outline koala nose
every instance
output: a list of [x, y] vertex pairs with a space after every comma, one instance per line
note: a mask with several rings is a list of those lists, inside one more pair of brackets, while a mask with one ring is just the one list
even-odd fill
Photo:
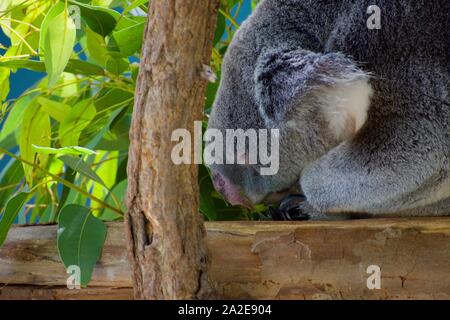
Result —
[[244, 194], [241, 188], [230, 181], [226, 177], [221, 174], [217, 172], [213, 172], [212, 175], [213, 184], [215, 189], [224, 196], [225, 199], [233, 205], [242, 205], [252, 210], [253, 206], [246, 196]]

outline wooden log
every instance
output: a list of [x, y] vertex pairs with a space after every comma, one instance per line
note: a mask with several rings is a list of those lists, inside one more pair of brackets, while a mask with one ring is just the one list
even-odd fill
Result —
[[[450, 218], [413, 218], [409, 219], [380, 219], [331, 222], [222, 222], [206, 223], [208, 248], [211, 254], [211, 278], [216, 281], [221, 294], [227, 298], [279, 299], [450, 299]], [[109, 224], [108, 235], [101, 259], [95, 269], [92, 281], [87, 289], [71, 290], [65, 288], [67, 276], [56, 249], [56, 226], [13, 227], [5, 244], [0, 249], [0, 299], [45, 299], [117, 299], [132, 298], [131, 280], [122, 223]], [[366, 272], [369, 265], [378, 265], [381, 269], [381, 289], [368, 290], [366, 283], [370, 275]]]

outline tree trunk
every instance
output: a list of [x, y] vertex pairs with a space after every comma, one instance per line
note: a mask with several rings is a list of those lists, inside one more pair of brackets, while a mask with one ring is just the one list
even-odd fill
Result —
[[202, 75], [204, 65], [209, 65], [219, 0], [154, 0], [150, 5], [137, 87], [130, 137], [131, 141], [129, 155], [128, 172], [127, 213], [125, 223], [135, 296], [138, 299], [191, 299], [212, 297], [214, 291], [207, 274], [209, 261], [205, 238], [205, 231], [202, 218], [198, 210], [197, 165], [175, 165], [171, 159], [172, 146], [171, 135], [174, 130], [182, 128], [193, 132], [194, 121], [202, 119], [206, 81]]

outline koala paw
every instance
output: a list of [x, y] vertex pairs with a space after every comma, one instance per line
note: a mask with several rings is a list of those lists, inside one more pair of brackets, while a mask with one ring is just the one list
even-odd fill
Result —
[[306, 197], [299, 194], [290, 195], [283, 200], [280, 205], [278, 209], [271, 207], [270, 206], [267, 214], [270, 218], [275, 221], [299, 221], [310, 220], [310, 215], [304, 212], [306, 201]]

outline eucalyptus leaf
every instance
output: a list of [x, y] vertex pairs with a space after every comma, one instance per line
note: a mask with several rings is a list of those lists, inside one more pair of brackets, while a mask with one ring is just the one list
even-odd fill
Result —
[[62, 2], [58, 2], [50, 8], [50, 9], [47, 13], [41, 25], [39, 44], [39, 50], [41, 54], [44, 53], [45, 49], [45, 41], [47, 33], [49, 26], [49, 24], [52, 20], [63, 12], [65, 8], [65, 4]]
[[113, 32], [113, 36], [115, 41], [118, 46], [121, 53], [126, 56], [130, 56], [134, 54], [140, 50], [143, 40], [143, 35], [146, 23], [144, 22], [140, 22], [121, 30]]
[[[127, 210], [124, 199], [125, 199], [128, 183], [127, 178], [117, 184], [111, 191], [111, 192], [105, 199], [106, 203], [107, 203], [114, 207], [118, 207], [114, 200], [114, 197], [120, 202], [121, 209], [124, 213]], [[115, 221], [123, 218], [122, 216], [115, 212], [107, 208], [105, 208], [101, 214], [100, 219], [107, 221]], [[112, 194], [115, 195], [114, 196], [110, 195]]]
[[57, 243], [59, 254], [66, 268], [70, 266], [76, 266], [80, 268], [81, 286], [87, 286], [92, 276], [95, 265], [100, 258], [102, 249], [106, 238], [107, 230], [106, 225], [101, 221], [93, 216], [88, 208], [71, 204], [66, 206], [61, 210], [59, 219], [57, 235]]
[[128, 70], [129, 70], [129, 63], [127, 59], [123, 59], [121, 55], [114, 52], [110, 52], [107, 57], [105, 68], [109, 72], [116, 75], [119, 75]]
[[7, 97], [10, 91], [10, 84], [9, 82], [10, 70], [6, 68], [3, 68], [1, 64], [0, 65], [0, 102], [6, 100]]
[[133, 10], [142, 5], [144, 5], [150, 1], [148, 0], [135, 0], [128, 6], [127, 6], [123, 13], [124, 14], [126, 14]]
[[[82, 60], [70, 59], [64, 71], [70, 73], [74, 74], [87, 75], [95, 75], [100, 76], [104, 75], [104, 69], [96, 65]], [[9, 60], [0, 61], [0, 67], [11, 68], [19, 68], [27, 69], [39, 72], [46, 72], [46, 68], [44, 62], [34, 60], [20, 59], [7, 59]]]
[[59, 102], [47, 98], [41, 97], [37, 97], [37, 101], [41, 106], [42, 110], [46, 112], [54, 119], [60, 122], [64, 121], [64, 120], [71, 110], [71, 108], [69, 105]]
[[58, 157], [65, 164], [73, 170], [91, 179], [92, 180], [101, 184], [104, 186], [105, 185], [101, 178], [97, 175], [95, 171], [91, 169], [91, 167], [85, 162], [84, 162], [82, 158], [69, 155], [63, 155]]
[[45, 40], [44, 50], [46, 71], [47, 70], [49, 77], [48, 83], [50, 88], [56, 83], [58, 79], [64, 71], [72, 54], [76, 39], [76, 27], [71, 17], [70, 18], [66, 9], [64, 11], [52, 19], [48, 23], [48, 28]]
[[116, 88], [112, 88], [110, 89], [105, 89], [99, 92], [98, 98], [94, 101], [97, 111], [102, 111], [106, 109], [110, 109], [111, 107], [116, 105], [119, 109], [121, 103], [125, 103], [134, 97], [133, 93]]
[[[41, 106], [35, 103], [31, 103], [27, 108], [22, 121], [19, 143], [20, 154], [23, 159], [29, 162], [38, 164], [40, 167], [45, 168], [48, 160], [48, 155], [39, 155], [35, 160], [36, 152], [32, 146], [33, 144], [45, 147], [50, 147], [51, 141], [51, 126], [48, 114], [42, 110]], [[24, 163], [24, 168], [25, 176], [29, 185], [33, 185], [33, 167]]]
[[28, 200], [30, 195], [29, 193], [20, 193], [9, 199], [4, 212], [1, 218], [0, 223], [0, 247], [4, 242], [9, 230], [14, 221], [18, 215], [22, 208]]
[[67, 147], [59, 148], [41, 147], [36, 145], [33, 145], [33, 149], [38, 153], [42, 154], [46, 154], [51, 155], [49, 154], [62, 155], [89, 155], [96, 154], [98, 153], [94, 151], [89, 149], [77, 146], [71, 146]]
[[100, 65], [104, 67], [106, 63], [108, 56], [108, 51], [106, 47], [106, 42], [103, 36], [95, 32], [90, 28], [86, 28], [85, 32], [86, 36], [86, 44], [87, 54], [91, 60]]
[[[62, 190], [60, 199], [57, 208], [57, 216], [60, 211], [65, 205], [68, 199], [70, 192], [73, 191], [71, 188], [66, 185], [64, 185]], [[77, 173], [69, 167], [67, 167], [64, 173], [64, 180], [65, 180], [70, 183], [73, 183], [75, 179]]]
[[4, 140], [7, 137], [11, 134], [20, 131], [20, 126], [18, 126], [18, 123], [21, 123], [26, 109], [33, 99], [32, 96], [26, 96], [19, 99], [13, 104], [11, 109], [6, 119], [3, 124], [3, 127], [0, 132], [0, 141]]
[[109, 115], [100, 131], [95, 134], [92, 138], [87, 144], [86, 147], [93, 149], [97, 148], [96, 147], [103, 138], [110, 128], [111, 125], [116, 118], [120, 116], [124, 109], [125, 108], [122, 108], [115, 110]]
[[80, 8], [81, 18], [89, 27], [91, 29], [97, 33], [103, 36], [107, 36], [113, 31], [116, 26], [117, 22], [120, 18], [121, 14], [111, 9], [98, 6], [94, 6], [76, 1], [69, 1], [69, 3], [76, 5]]
[[61, 146], [73, 146], [79, 144], [79, 138], [82, 132], [89, 124], [96, 115], [96, 110], [93, 104], [92, 100], [83, 100], [75, 105], [68, 113], [66, 118], [61, 122], [59, 129], [59, 137]]
[[[95, 171], [105, 184], [105, 187], [98, 184], [93, 184], [91, 189], [89, 185], [87, 189], [91, 190], [91, 194], [97, 198], [103, 200], [108, 194], [110, 189], [115, 185], [116, 179], [117, 169], [119, 160], [118, 159], [119, 152], [117, 151], [105, 152], [107, 151], [101, 151], [96, 155], [94, 159], [95, 167]], [[98, 217], [98, 211], [102, 209], [101, 204], [97, 202], [90, 203], [93, 210], [97, 210], [96, 215]], [[120, 203], [114, 203], [112, 207], [120, 207]]]
[[219, 12], [217, 18], [217, 25], [214, 37], [214, 45], [215, 45], [221, 40], [226, 28], [226, 20], [224, 16]]
[[91, 60], [105, 68], [111, 73], [118, 75], [129, 69], [129, 63], [123, 56], [116, 52], [108, 50], [104, 37], [96, 33], [89, 28], [87, 28], [85, 32], [86, 32], [86, 43], [87, 51], [88, 55]]
[[11, 163], [5, 166], [1, 173], [0, 184], [0, 189], [2, 190], [0, 193], [0, 211], [1, 213], [7, 202], [9, 198], [15, 191], [18, 185], [24, 176], [23, 168], [20, 162], [15, 160], [11, 160]]
[[16, 146], [17, 145], [16, 138], [14, 133], [12, 133], [10, 134], [4, 138], [3, 137], [0, 141], [0, 148], [7, 150], [12, 148]]

